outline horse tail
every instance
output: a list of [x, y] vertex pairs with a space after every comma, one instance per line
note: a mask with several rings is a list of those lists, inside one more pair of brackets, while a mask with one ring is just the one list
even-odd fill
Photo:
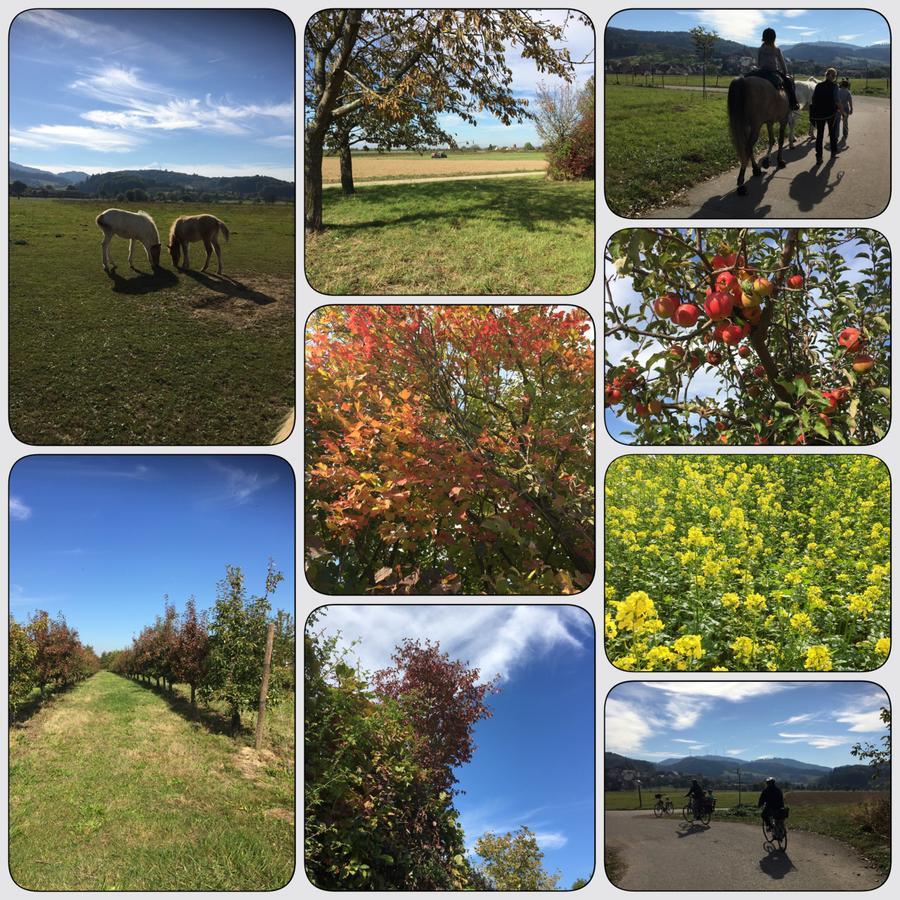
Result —
[[224, 222], [217, 218], [217, 220], [220, 229], [224, 234], [226, 242], [230, 241], [229, 240], [230, 234], [228, 229]]
[[95, 219], [95, 223], [102, 229], [106, 228], [104, 219], [105, 212], [98, 215]]
[[743, 76], [732, 80], [729, 86], [727, 101], [727, 106], [729, 121], [729, 127], [732, 143], [737, 153], [741, 166], [746, 165], [747, 158], [746, 111], [746, 82]]

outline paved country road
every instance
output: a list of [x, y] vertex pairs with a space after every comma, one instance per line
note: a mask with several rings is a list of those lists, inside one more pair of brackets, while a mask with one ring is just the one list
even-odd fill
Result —
[[880, 885], [885, 877], [861, 859], [850, 847], [825, 836], [789, 829], [787, 853], [765, 851], [761, 826], [712, 819], [710, 826], [691, 825], [678, 816], [657, 819], [650, 810], [605, 812], [606, 844], [619, 851], [625, 872], [616, 886], [628, 890], [709, 890], [722, 891], [745, 890], [868, 890]]
[[[794, 148], [784, 148], [785, 169], [775, 169], [773, 152], [772, 165], [758, 178], [752, 177], [748, 166], [746, 185], [749, 193], [742, 197], [736, 194], [737, 168], [688, 188], [670, 204], [642, 214], [642, 218], [754, 219], [759, 218], [779, 219], [800, 217], [847, 220], [872, 217], [884, 210], [890, 198], [890, 100], [885, 98], [854, 97], [854, 114], [849, 118], [850, 132], [845, 148], [831, 160], [828, 153], [826, 133], [823, 163], [816, 166], [814, 144], [801, 133]], [[722, 129], [728, 128], [723, 116]]]

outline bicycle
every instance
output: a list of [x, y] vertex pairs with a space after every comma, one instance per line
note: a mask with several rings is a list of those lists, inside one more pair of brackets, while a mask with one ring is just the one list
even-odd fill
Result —
[[766, 845], [770, 846], [782, 852], [786, 850], [787, 844], [787, 831], [785, 823], [789, 813], [789, 808], [786, 807], [772, 815], [771, 822], [767, 822], [764, 817], [762, 825]]
[[715, 810], [716, 802], [715, 798], [706, 797], [702, 802], [699, 819], [702, 824], [708, 826], [710, 822], [712, 814]]
[[663, 814], [670, 815], [674, 813], [674, 805], [671, 799], [668, 797], [663, 798], [662, 794], [656, 794], [655, 796], [656, 802], [654, 808], [654, 815], [660, 818]]

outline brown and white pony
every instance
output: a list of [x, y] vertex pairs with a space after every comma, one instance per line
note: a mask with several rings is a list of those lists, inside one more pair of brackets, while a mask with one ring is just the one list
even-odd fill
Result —
[[179, 268], [179, 258], [183, 255], [183, 269], [190, 269], [189, 250], [189, 243], [202, 241], [208, 255], [201, 271], [206, 271], [213, 248], [216, 254], [218, 263], [217, 274], [222, 274], [222, 259], [218, 239], [219, 232], [223, 233], [227, 243], [230, 233], [224, 222], [209, 213], [193, 216], [182, 216], [175, 220], [170, 229], [168, 248], [174, 265]]
[[129, 265], [133, 270], [133, 246], [134, 240], [140, 241], [146, 250], [148, 260], [154, 269], [159, 268], [160, 251], [161, 247], [157, 228], [152, 218], [144, 211], [132, 212], [115, 208], [106, 210], [96, 217], [96, 224], [103, 230], [102, 253], [102, 262], [104, 270], [108, 271], [113, 266], [108, 249], [114, 235], [129, 239], [129, 252], [128, 257]]
[[[756, 76], [742, 76], [732, 80], [729, 87], [727, 102], [730, 131], [733, 145], [739, 158], [740, 169], [737, 181], [737, 193], [742, 196], [748, 192], [744, 184], [745, 173], [748, 163], [752, 166], [753, 176], [761, 176], [761, 168], [767, 168], [774, 143], [773, 124], [779, 122], [777, 167], [782, 168], [786, 165], [783, 158], [784, 135], [790, 111], [790, 107], [785, 91], [776, 89], [767, 78]], [[758, 165], [755, 156], [755, 146], [763, 123], [768, 127], [768, 152]]]

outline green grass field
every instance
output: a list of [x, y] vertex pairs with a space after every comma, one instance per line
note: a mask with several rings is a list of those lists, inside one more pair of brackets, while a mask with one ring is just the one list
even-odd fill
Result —
[[[638, 804], [637, 790], [625, 791], [607, 791], [604, 795], [604, 808], [609, 811], [622, 810], [653, 809], [655, 802], [654, 793], [661, 793], [672, 800], [676, 810], [676, 814], [680, 815], [682, 807], [687, 801], [684, 795], [687, 789], [670, 787], [661, 788], [642, 789], [642, 808]], [[738, 804], [738, 791], [714, 791], [717, 799], [717, 806], [722, 807], [732, 806]], [[758, 795], [744, 790], [742, 796], [743, 803], [755, 802]]]
[[324, 206], [325, 233], [307, 237], [305, 268], [310, 286], [324, 294], [416, 294], [571, 295], [587, 289], [594, 275], [594, 182], [562, 183], [531, 177], [359, 188], [355, 195], [347, 198], [338, 191], [325, 191]]
[[[638, 215], [665, 202], [679, 191], [738, 165], [727, 127], [727, 93], [709, 93], [705, 99], [700, 92], [607, 85], [605, 96], [605, 187], [607, 202], [613, 212], [626, 217]], [[795, 130], [798, 136], [805, 136], [808, 123], [807, 113], [802, 111]]]
[[[164, 696], [146, 686], [103, 671], [71, 690], [52, 698], [31, 720], [10, 729], [9, 782], [9, 869], [18, 886], [31, 890], [199, 890], [218, 891], [275, 890], [289, 882], [294, 868], [294, 782], [293, 705], [290, 701], [268, 711], [266, 748], [260, 756], [247, 746], [252, 733], [235, 740], [181, 714]], [[251, 727], [251, 717], [245, 716], [244, 728]]]
[[[224, 279], [198, 272], [206, 256], [201, 243], [192, 245], [191, 259], [195, 272], [175, 272], [164, 246], [161, 271], [153, 276], [142, 247], [135, 245], [135, 273], [127, 265], [127, 241], [114, 237], [110, 253], [118, 268], [112, 278], [101, 269], [101, 232], [93, 219], [113, 202], [10, 198], [9, 292], [10, 422], [14, 435], [27, 444], [144, 444], [268, 444], [295, 399], [294, 209], [293, 205], [209, 204], [209, 211], [219, 215], [231, 230], [231, 241], [223, 246]], [[139, 204], [155, 218], [164, 245], [170, 224], [179, 215], [204, 211], [184, 204]]]

